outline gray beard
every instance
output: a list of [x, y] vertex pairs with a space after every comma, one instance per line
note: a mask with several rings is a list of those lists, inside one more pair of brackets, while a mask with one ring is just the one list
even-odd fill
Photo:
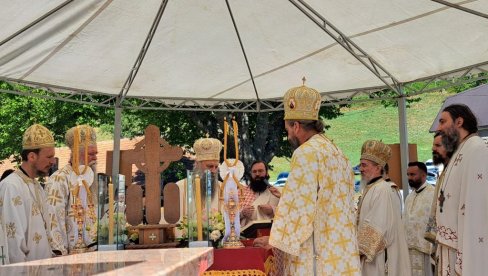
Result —
[[368, 181], [361, 179], [360, 184], [360, 192], [363, 193], [365, 188], [366, 188], [366, 187], [368, 183]]
[[[193, 172], [193, 177], [196, 173], [200, 176], [201, 194], [202, 198], [206, 195], [206, 191], [207, 187], [206, 186], [207, 180], [207, 176], [205, 172], [205, 170], [198, 169], [196, 168]], [[211, 188], [211, 197], [212, 201], [217, 195], [218, 191], [218, 177], [217, 173], [212, 174], [211, 172], [211, 179], [212, 183]]]
[[98, 186], [98, 179], [97, 172], [96, 168], [97, 166], [96, 162], [93, 162], [89, 164], [89, 167], [93, 170], [94, 176], [93, 182], [91, 186], [90, 185], [90, 190], [92, 194], [93, 202], [95, 206], [98, 206], [98, 191], [99, 193]]

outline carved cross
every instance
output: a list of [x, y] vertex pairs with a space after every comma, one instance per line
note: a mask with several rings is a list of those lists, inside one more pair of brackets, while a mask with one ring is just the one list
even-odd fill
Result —
[[[133, 164], [145, 174], [145, 185], [146, 195], [145, 199], [146, 207], [146, 219], [149, 224], [159, 224], [161, 217], [161, 205], [160, 200], [161, 190], [160, 183], [161, 179], [160, 175], [170, 164], [173, 161], [177, 161], [181, 159], [183, 153], [181, 147], [171, 146], [164, 140], [160, 136], [160, 132], [158, 126], [150, 125], [146, 128], [144, 139], [137, 143], [133, 150], [125, 151], [125, 156], [129, 162]], [[127, 211], [131, 210], [131, 202], [127, 202]]]
[[156, 239], [156, 235], [153, 233], [148, 237], [153, 241]]

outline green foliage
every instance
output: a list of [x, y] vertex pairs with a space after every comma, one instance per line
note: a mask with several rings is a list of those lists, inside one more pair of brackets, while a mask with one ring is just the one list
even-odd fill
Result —
[[[0, 93], [0, 101], [2, 105], [0, 112], [0, 161], [13, 155], [18, 162], [22, 141], [22, 136], [25, 130], [32, 124], [37, 123], [44, 125], [54, 133], [55, 139], [58, 145], [64, 144], [64, 133], [70, 128], [78, 124], [89, 124], [96, 127], [103, 123], [107, 123], [109, 120], [113, 121], [113, 116], [103, 108], [97, 106], [64, 102], [34, 97], [29, 97], [4, 93]], [[8, 83], [0, 81], [0, 88], [21, 91], [27, 91], [28, 87], [17, 85], [12, 85]], [[47, 93], [40, 90], [34, 90], [36, 94], [41, 96]]]

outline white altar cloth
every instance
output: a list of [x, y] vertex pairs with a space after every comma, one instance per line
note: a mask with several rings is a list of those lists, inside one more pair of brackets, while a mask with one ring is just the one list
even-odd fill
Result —
[[172, 248], [170, 249], [154, 249], [136, 250], [104, 251], [92, 252], [53, 258], [7, 265], [0, 268], [0, 275], [91, 275], [159, 275], [198, 275], [202, 273], [213, 264], [213, 248]]

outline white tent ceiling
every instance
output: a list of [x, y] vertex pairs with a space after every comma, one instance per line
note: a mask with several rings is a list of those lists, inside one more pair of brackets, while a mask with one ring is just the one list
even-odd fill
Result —
[[[90, 0], [76, 1], [42, 0], [0, 0], [0, 80], [45, 88], [52, 92], [46, 96], [69, 101], [79, 101], [105, 106], [120, 106], [126, 108], [196, 109], [221, 108], [244, 111], [273, 110], [281, 108], [280, 99], [288, 88], [300, 85], [302, 76], [307, 76], [307, 85], [320, 91], [325, 102], [346, 101], [358, 93], [376, 91], [389, 87], [399, 93], [421, 93], [408, 85], [417, 80], [433, 80], [447, 76], [456, 76], [488, 71], [488, 0], [468, 1], [450, 1], [465, 10], [426, 0], [362, 0], [358, 1], [290, 0], [218, 0], [184, 0], [172, 1], [150, 0]], [[125, 100], [131, 98], [142, 99], [138, 102]]]

